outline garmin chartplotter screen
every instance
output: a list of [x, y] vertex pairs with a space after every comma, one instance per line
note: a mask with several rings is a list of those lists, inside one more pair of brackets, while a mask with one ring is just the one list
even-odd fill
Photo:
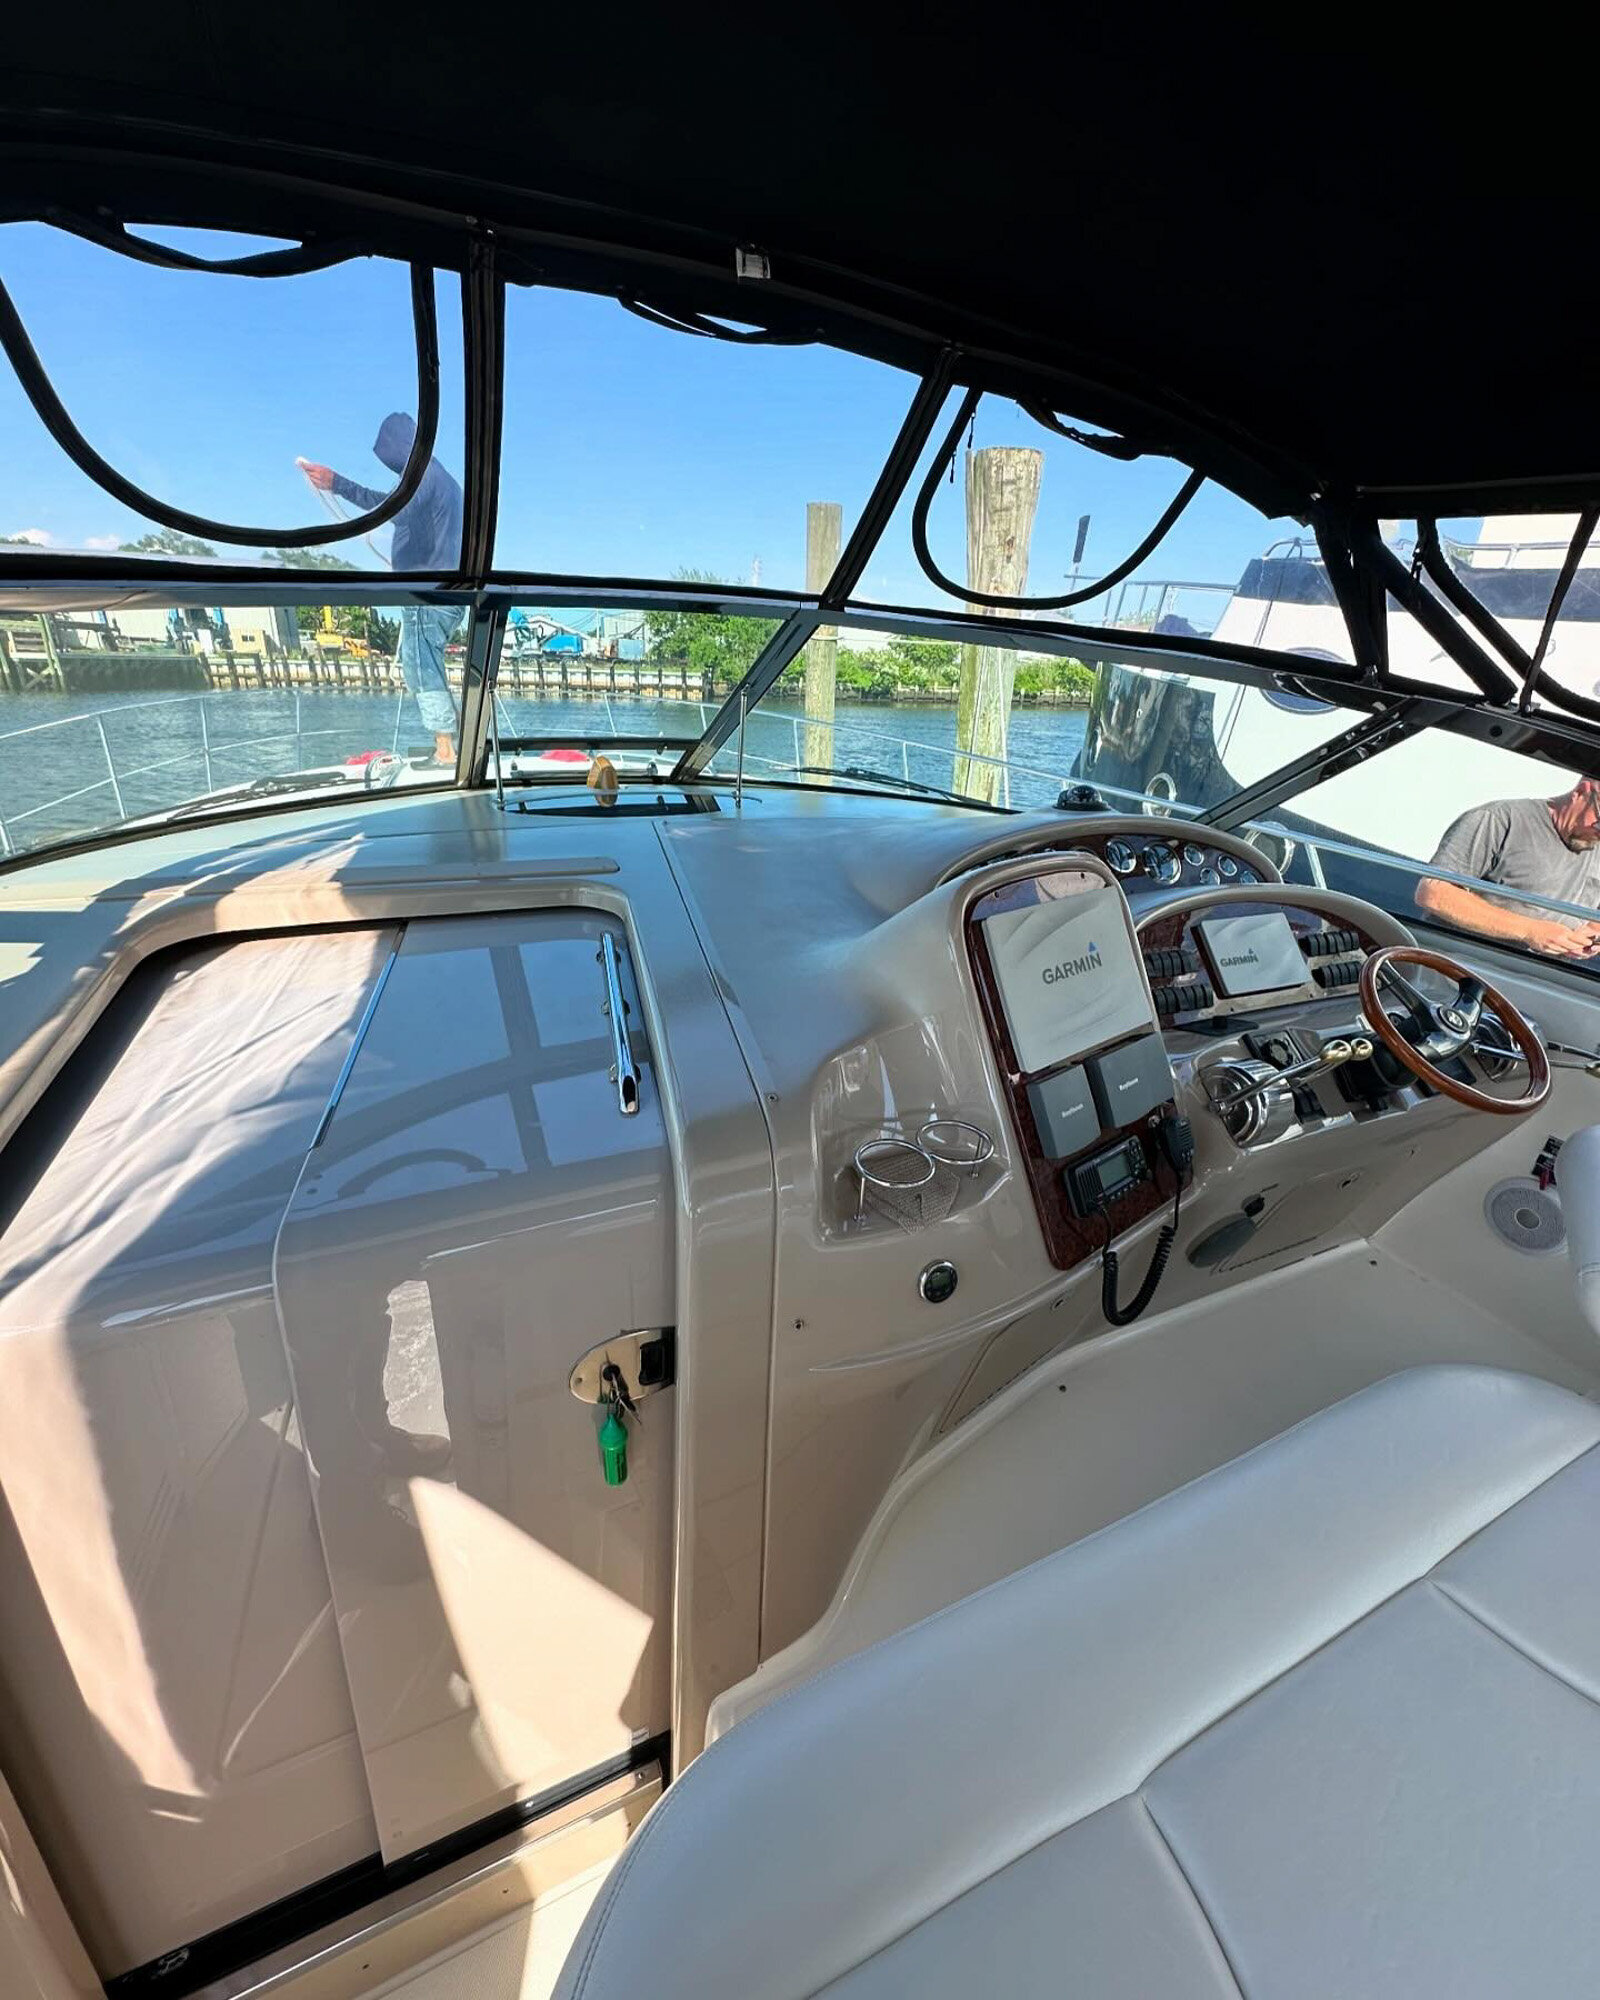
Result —
[[1154, 1024], [1141, 964], [1128, 931], [1119, 891], [1108, 889], [1044, 901], [1025, 909], [1002, 912], [986, 920], [984, 930], [1019, 1065], [1034, 1074]]
[[1305, 961], [1287, 917], [1279, 910], [1261, 910], [1202, 919], [1195, 925], [1212, 965], [1218, 990], [1226, 997], [1238, 997], [1303, 985], [1308, 977]]

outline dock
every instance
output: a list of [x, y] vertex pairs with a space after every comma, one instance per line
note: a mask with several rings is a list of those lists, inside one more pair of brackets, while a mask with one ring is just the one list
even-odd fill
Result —
[[[48, 618], [0, 620], [0, 690], [22, 694], [37, 692], [77, 693], [161, 689], [196, 690], [299, 690], [399, 694], [405, 684], [396, 659], [364, 647], [359, 650], [309, 644], [296, 652], [165, 647], [73, 647], [60, 644]], [[704, 702], [718, 698], [716, 674], [683, 662], [612, 658], [553, 650], [503, 654], [497, 679], [501, 693], [554, 696], [566, 699], [628, 698]], [[447, 658], [446, 674], [454, 687], [461, 687], [465, 662]]]

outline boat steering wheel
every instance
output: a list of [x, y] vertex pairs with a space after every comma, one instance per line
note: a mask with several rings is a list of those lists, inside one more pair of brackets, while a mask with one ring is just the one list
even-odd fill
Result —
[[[1510, 1000], [1466, 967], [1441, 952], [1419, 947], [1389, 946], [1369, 954], [1361, 970], [1359, 992], [1363, 1015], [1381, 1042], [1398, 1061], [1433, 1090], [1475, 1110], [1503, 1116], [1519, 1116], [1545, 1103], [1551, 1088], [1551, 1069], [1542, 1037]], [[1441, 1066], [1475, 1043], [1486, 1007], [1493, 1014], [1520, 1051], [1527, 1068], [1527, 1088], [1515, 1097], [1501, 1097], [1446, 1072]], [[1458, 991], [1443, 1004], [1431, 1000], [1398, 969], [1403, 965], [1422, 966], [1452, 979]], [[1385, 987], [1403, 1002], [1404, 1014], [1397, 1017], [1383, 1004]]]

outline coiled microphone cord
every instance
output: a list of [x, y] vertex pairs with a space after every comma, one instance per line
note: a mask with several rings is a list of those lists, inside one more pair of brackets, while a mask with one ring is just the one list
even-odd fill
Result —
[[1133, 1299], [1125, 1306], [1118, 1304], [1119, 1257], [1112, 1245], [1112, 1229], [1106, 1204], [1102, 1200], [1098, 1209], [1107, 1234], [1102, 1251], [1102, 1310], [1107, 1321], [1116, 1327], [1126, 1326], [1136, 1320], [1150, 1304], [1162, 1280], [1178, 1235], [1184, 1179], [1193, 1157], [1193, 1137], [1187, 1120], [1169, 1115], [1160, 1127], [1161, 1143], [1176, 1176], [1172, 1220], [1161, 1227], [1146, 1275]]

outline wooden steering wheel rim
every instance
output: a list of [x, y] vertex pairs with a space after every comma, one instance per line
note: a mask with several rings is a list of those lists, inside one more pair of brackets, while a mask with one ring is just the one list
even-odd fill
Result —
[[[1469, 1108], [1497, 1115], [1518, 1116], [1541, 1106], [1550, 1095], [1551, 1067], [1541, 1038], [1515, 1005], [1480, 976], [1443, 953], [1422, 947], [1388, 946], [1369, 954], [1361, 968], [1359, 994], [1363, 1015], [1381, 1042], [1401, 1063], [1439, 1093]], [[1445, 1074], [1407, 1040], [1382, 1005], [1378, 982], [1381, 969], [1388, 963], [1409, 964], [1435, 970], [1457, 981], [1474, 980], [1482, 989], [1484, 1002], [1491, 1007], [1528, 1060], [1528, 1087], [1520, 1097], [1502, 1098]]]

